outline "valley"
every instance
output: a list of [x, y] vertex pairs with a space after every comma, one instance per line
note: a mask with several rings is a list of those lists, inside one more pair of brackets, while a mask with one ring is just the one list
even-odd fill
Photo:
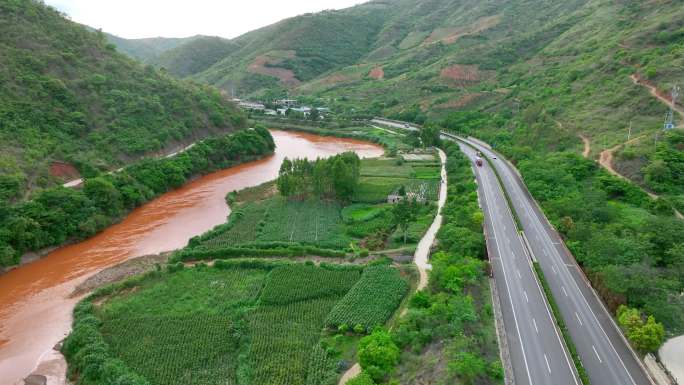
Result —
[[559, 384], [578, 385], [675, 385], [682, 382], [681, 350], [684, 332], [684, 119], [678, 88], [684, 81], [684, 5], [678, 0], [503, 0], [495, 2], [476, 0], [319, 0], [319, 12], [298, 14], [294, 6], [212, 2], [118, 5], [107, 14], [74, 0], [6, 0], [0, 3], [0, 385], [257, 385]]
[[8, 381], [2, 383], [10, 385], [29, 373], [41, 355], [49, 350], [68, 333], [72, 308], [78, 299], [70, 296], [75, 287], [89, 276], [104, 268], [133, 257], [169, 251], [184, 246], [191, 237], [201, 234], [224, 221], [230, 211], [224, 198], [228, 192], [263, 183], [275, 177], [283, 158], [304, 155], [311, 157], [326, 156], [349, 150], [357, 150], [361, 156], [377, 156], [383, 153], [378, 146], [347, 139], [326, 138], [303, 134], [274, 131], [273, 135], [278, 149], [275, 155], [202, 177], [181, 188], [168, 193], [135, 210], [120, 223], [85, 241], [56, 250], [39, 260], [0, 275], [1, 328], [0, 333], [0, 370]]

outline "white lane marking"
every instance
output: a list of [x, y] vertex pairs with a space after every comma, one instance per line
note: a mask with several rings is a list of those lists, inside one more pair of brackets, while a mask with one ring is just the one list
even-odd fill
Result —
[[516, 269], [518, 277], [521, 278], [521, 274], [519, 270], [517, 269]]
[[554, 274], [557, 274], [557, 271], [555, 267], [555, 263], [553, 266], [552, 264], [552, 269]]
[[[570, 362], [566, 349], [562, 349], [567, 364], [569, 368], [572, 368], [573, 366]], [[548, 304], [543, 300], [548, 315], [551, 322], [554, 322]], [[573, 375], [573, 379], [576, 385], [580, 385], [580, 382], [574, 370], [570, 369]], [[558, 340], [559, 344], [563, 345], [562, 344], [560, 335], [554, 326], [554, 330]], [[534, 280], [542, 297], [544, 295], [538, 281]], [[529, 379], [529, 369], [527, 366], [526, 356], [524, 355], [525, 361], [528, 377]], [[499, 189], [503, 195], [503, 186], [499, 185]], [[511, 208], [507, 206], [507, 207], [512, 216]], [[489, 191], [485, 189], [485, 194]], [[534, 213], [535, 217], [538, 214]], [[516, 328], [517, 326], [517, 318], [516, 321]], [[515, 311], [514, 313], [514, 320], [515, 318]], [[505, 282], [508, 284], [508, 281]], [[532, 221], [533, 223], [536, 221]], [[510, 291], [509, 296], [510, 298]], [[523, 355], [524, 351], [523, 349]]]
[[529, 299], [526, 291], [523, 291], [526, 301], [529, 303]]
[[600, 357], [594, 345], [592, 345], [592, 348], [594, 352], [596, 355], [596, 356], [600, 363], [602, 363], [603, 362]]
[[562, 286], [562, 290], [565, 296], [567, 297], [568, 295], [566, 290], [564, 286]]
[[[591, 313], [594, 320], [603, 334], [618, 360], [624, 369], [632, 384], [636, 384], [630, 372], [627, 368], [624, 362], [618, 353], [616, 349], [593, 310], [589, 304], [586, 298], [582, 293], [578, 284], [566, 268], [570, 279], [579, 293], [582, 300]], [[538, 232], [543, 234], [552, 243], [551, 235], [547, 231], [547, 230], [541, 223], [541, 218], [537, 215], [537, 220], [530, 221]], [[520, 199], [526, 211], [531, 211], [537, 214], [531, 207], [531, 203], [526, 200], [528, 199]], [[552, 249], [552, 258], [563, 260], [563, 258], [553, 246]], [[511, 178], [507, 166], [504, 175], [509, 182], [511, 182]], [[546, 243], [542, 242], [541, 244], [543, 248], [546, 248]], [[517, 183], [512, 183], [519, 189], [523, 188], [517, 185]], [[517, 190], [513, 193], [517, 195]]]
[[537, 325], [536, 320], [537, 319], [533, 318], [533, 323], [535, 330], [537, 333], [538, 335], [539, 331]]
[[576, 317], [581, 327], [583, 324], [577, 312], [575, 312]]
[[[514, 303], [512, 299], [512, 296], [506, 272], [505, 263], [501, 260], [501, 264], [507, 291], [510, 301], [516, 329], [518, 335], [520, 339], [520, 344], [527, 376], [527, 377], [531, 385], [532, 379], [528, 365], [524, 343], [520, 330]], [[492, 202], [491, 198], [488, 193], [488, 189], [483, 187], [486, 203], [487, 212], [489, 213], [490, 218], [493, 218], [490, 202]], [[495, 243], [497, 250], [497, 254], [501, 256], [500, 246], [496, 234], [496, 227], [492, 223], [492, 228], [495, 238]], [[484, 184], [488, 183], [485, 177], [486, 173], [482, 173], [481, 176]]]
[[551, 373], [551, 370], [548, 359], [546, 354], [544, 354], [544, 360], [545, 358], [547, 368], [549, 373]]

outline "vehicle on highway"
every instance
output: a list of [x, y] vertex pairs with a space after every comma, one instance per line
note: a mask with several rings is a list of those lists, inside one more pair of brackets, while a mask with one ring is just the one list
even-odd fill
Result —
[[478, 157], [477, 157], [475, 161], [475, 162], [478, 167], [482, 167], [483, 166], [483, 162], [482, 158]]

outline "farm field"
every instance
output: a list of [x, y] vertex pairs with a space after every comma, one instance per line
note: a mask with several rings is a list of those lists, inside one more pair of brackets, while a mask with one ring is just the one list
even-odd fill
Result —
[[[408, 290], [408, 284], [394, 267], [382, 266], [365, 267], [352, 265], [316, 265], [273, 261], [243, 260], [218, 262], [214, 266], [198, 265], [188, 269], [179, 265], [101, 290], [80, 304], [75, 314], [74, 332], [65, 343], [65, 353], [74, 367], [88, 371], [81, 383], [99, 383], [107, 378], [109, 365], [117, 365], [119, 371], [126, 370], [129, 377], [140, 377], [140, 384], [161, 385], [192, 384], [202, 385], [225, 384], [310, 384], [333, 385], [340, 374], [338, 368], [344, 349], [352, 348], [355, 337], [325, 330], [332, 309], [344, 309], [344, 316], [357, 311], [370, 325], [383, 324], [395, 310]], [[92, 359], [92, 351], [98, 351], [101, 366], [97, 369], [78, 367]], [[367, 296], [385, 292], [379, 302], [366, 303]], [[357, 293], [350, 296], [350, 289]]]
[[361, 278], [342, 300], [337, 303], [328, 316], [326, 324], [331, 327], [338, 327], [343, 326], [355, 328], [359, 325], [367, 330], [372, 330], [373, 327], [383, 325], [390, 317], [405, 295], [409, 288], [408, 282], [400, 276], [398, 269], [385, 266], [376, 266], [366, 268]]
[[202, 242], [206, 246], [211, 247], [232, 246], [257, 242], [272, 242], [276, 241], [301, 243], [336, 249], [342, 249], [348, 246], [351, 239], [345, 236], [341, 216], [341, 207], [338, 203], [312, 200], [302, 201], [289, 201], [277, 195], [265, 200], [246, 203], [238, 208], [233, 212], [225, 229]]
[[406, 247], [418, 242], [434, 218], [435, 209], [433, 204], [419, 204], [416, 220], [411, 223], [407, 231], [407, 244], [403, 242], [403, 232], [399, 230], [394, 222], [391, 204], [387, 203], [388, 195], [397, 192], [402, 187], [408, 192], [424, 198], [429, 202], [436, 200], [439, 187], [439, 163], [435, 162], [433, 154], [420, 155], [424, 160], [404, 161], [399, 158], [361, 159], [359, 184], [351, 203], [344, 206], [337, 202], [317, 199], [289, 200], [281, 196], [273, 186], [267, 185], [230, 195], [231, 199], [235, 199], [229, 221], [201, 237], [193, 246], [199, 246], [205, 249], [228, 247], [248, 247], [267, 248], [275, 244], [310, 245], [327, 249], [352, 251], [359, 248], [373, 251]]

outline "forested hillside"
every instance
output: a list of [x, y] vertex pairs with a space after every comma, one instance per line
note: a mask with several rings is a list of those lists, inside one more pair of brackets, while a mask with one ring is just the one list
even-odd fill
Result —
[[167, 50], [155, 57], [148, 59], [149, 63], [166, 70], [171, 74], [180, 77], [184, 77], [204, 71], [212, 65], [237, 50], [240, 47], [235, 43], [229, 40], [217, 37], [199, 36], [172, 49]]
[[[558, 1], [380, 0], [343, 10], [296, 17], [247, 34], [235, 40], [242, 48], [193, 78], [257, 98], [288, 94], [324, 103], [340, 116], [354, 118], [381, 115], [428, 125], [436, 125], [485, 139], [517, 163], [531, 190], [613, 311], [622, 303], [640, 309], [664, 323], [669, 334], [684, 331], [684, 306], [680, 296], [684, 283], [681, 235], [684, 225], [673, 216], [673, 206], [682, 211], [681, 175], [684, 165], [681, 131], [661, 132], [666, 105], [649, 92], [652, 86], [661, 96], [684, 77], [684, 8], [681, 1], [669, 0], [642, 1], [582, 0]], [[616, 153], [617, 169], [643, 187], [665, 197], [654, 201], [638, 187], [610, 176], [593, 161], [601, 151], [626, 142], [629, 130], [635, 142]], [[588, 140], [587, 159], [582, 159], [582, 135]]]
[[170, 150], [212, 132], [221, 132], [245, 125], [244, 116], [214, 88], [179, 81], [148, 66], [144, 66], [117, 52], [101, 33], [93, 32], [64, 18], [61, 14], [37, 1], [11, 0], [0, 2], [0, 137], [0, 200], [16, 201], [28, 197], [30, 192], [82, 175], [88, 176], [116, 168], [137, 158]]
[[104, 33], [108, 41], [115, 45], [118, 50], [130, 56], [143, 62], [147, 62], [159, 56], [165, 52], [173, 49], [181, 45], [201, 37], [202, 36], [195, 36], [184, 38], [166, 38], [162, 37], [150, 38], [128, 39], [107, 33]]

